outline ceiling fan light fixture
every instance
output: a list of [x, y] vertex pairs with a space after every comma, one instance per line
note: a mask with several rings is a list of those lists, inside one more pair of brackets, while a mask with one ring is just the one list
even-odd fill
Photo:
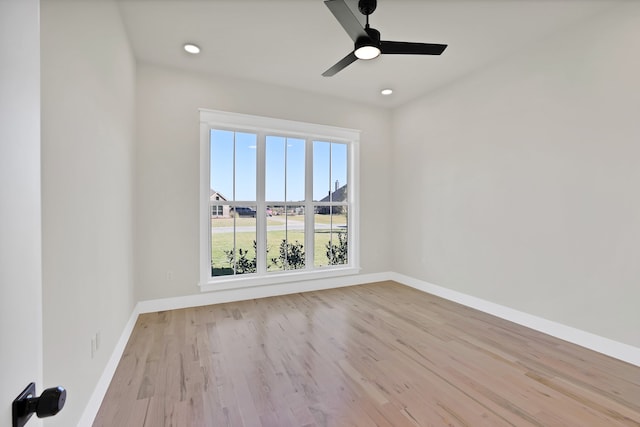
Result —
[[370, 60], [369, 59], [377, 58], [380, 54], [380, 49], [377, 45], [374, 40], [368, 37], [359, 37], [356, 41], [356, 46], [353, 52], [358, 59]]
[[368, 45], [362, 46], [357, 48], [354, 53], [358, 59], [366, 60], [370, 60], [375, 58], [379, 56], [381, 52], [379, 48], [375, 46]]
[[358, 59], [367, 60], [373, 59], [381, 54], [379, 47], [375, 44], [373, 40], [367, 37], [361, 37], [356, 41], [355, 46], [354, 54]]

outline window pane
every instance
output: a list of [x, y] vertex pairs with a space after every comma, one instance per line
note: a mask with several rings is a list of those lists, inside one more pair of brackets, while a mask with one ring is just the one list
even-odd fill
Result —
[[257, 264], [256, 255], [256, 220], [255, 216], [256, 206], [250, 206], [249, 209], [253, 211], [253, 217], [250, 213], [245, 216], [240, 215], [235, 217], [235, 264], [236, 274], [240, 274], [255, 273]]
[[331, 232], [330, 245], [327, 249], [327, 257], [330, 265], [341, 265], [348, 264], [348, 235], [347, 206], [333, 206], [332, 209]]
[[327, 142], [315, 141], [313, 143], [313, 201], [329, 201], [329, 192], [331, 188], [330, 161], [331, 163], [331, 144]]
[[256, 206], [240, 207], [233, 206], [229, 209], [231, 217], [221, 218], [212, 218], [212, 276], [255, 273], [257, 264], [255, 248], [256, 236]]
[[210, 136], [210, 188], [212, 192], [216, 192], [226, 200], [232, 200], [233, 196], [233, 182], [234, 132], [228, 131], [212, 130]]
[[305, 268], [305, 253], [304, 249], [305, 233], [305, 222], [304, 207], [297, 205], [292, 206], [288, 205], [273, 205], [268, 208], [267, 212], [271, 211], [272, 216], [267, 218], [267, 257], [268, 261], [267, 268], [268, 271], [278, 271], [300, 269]]
[[275, 271], [282, 270], [281, 265], [277, 261], [278, 257], [279, 247], [283, 239], [286, 239], [286, 205], [271, 205], [267, 207], [267, 230], [266, 234], [267, 262], [267, 271]]
[[267, 201], [290, 201], [299, 202], [304, 201], [305, 193], [305, 141], [301, 139], [289, 138], [273, 136], [266, 137], [266, 172], [265, 179], [266, 191], [265, 193]]
[[257, 198], [256, 187], [256, 181], [257, 135], [237, 132], [235, 144], [236, 146], [235, 191], [235, 200], [253, 201]]
[[211, 256], [211, 276], [234, 275], [233, 263], [228, 262], [228, 253], [232, 254], [231, 258], [233, 261], [234, 245], [233, 235], [234, 223], [233, 219], [225, 218], [211, 218], [212, 245]]
[[346, 144], [332, 143], [331, 146], [331, 180], [334, 186], [332, 190], [333, 191], [331, 199], [332, 202], [342, 202], [347, 200], [347, 148]]
[[314, 218], [314, 247], [315, 251], [314, 262], [314, 267], [321, 267], [331, 265], [339, 265], [348, 263], [348, 257], [347, 208], [344, 206], [317, 206]]
[[266, 171], [265, 182], [266, 189], [265, 196], [267, 201], [285, 201], [285, 178], [286, 174], [285, 165], [285, 159], [286, 141], [284, 137], [280, 137], [266, 136], [266, 162], [265, 173]]
[[287, 141], [286, 181], [286, 201], [303, 202], [305, 198], [305, 140], [288, 138]]

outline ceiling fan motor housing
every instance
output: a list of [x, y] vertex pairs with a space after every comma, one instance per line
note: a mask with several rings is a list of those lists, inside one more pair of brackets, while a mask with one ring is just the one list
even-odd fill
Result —
[[368, 27], [365, 30], [368, 36], [368, 37], [363, 36], [358, 39], [355, 44], [356, 48], [363, 46], [380, 46], [380, 32], [374, 28]]

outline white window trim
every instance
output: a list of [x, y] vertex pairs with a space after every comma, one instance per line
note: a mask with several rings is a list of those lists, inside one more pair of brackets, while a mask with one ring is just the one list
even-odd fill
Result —
[[[310, 280], [315, 280], [360, 273], [359, 222], [359, 149], [360, 131], [351, 129], [264, 117], [204, 109], [200, 109], [200, 237], [199, 284], [201, 291], [215, 291]], [[210, 191], [210, 132], [211, 128], [222, 129], [234, 128], [261, 133], [284, 133], [290, 137], [312, 138], [322, 140], [348, 143], [349, 156], [348, 179], [350, 189], [348, 192], [350, 225], [348, 229], [348, 239], [350, 243], [349, 263], [341, 267], [318, 268], [280, 272], [271, 272], [261, 275], [242, 275], [211, 277], [211, 263], [210, 252], [211, 248]]]

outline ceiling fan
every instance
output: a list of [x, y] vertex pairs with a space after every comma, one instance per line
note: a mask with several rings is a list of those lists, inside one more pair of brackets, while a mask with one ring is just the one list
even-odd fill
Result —
[[347, 33], [351, 37], [355, 44], [354, 50], [322, 74], [326, 78], [334, 75], [352, 63], [359, 59], [367, 60], [375, 58], [381, 54], [437, 55], [441, 55], [448, 45], [440, 44], [421, 43], [380, 40], [380, 32], [369, 26], [369, 15], [375, 11], [377, 4], [377, 0], [359, 0], [358, 8], [361, 13], [366, 16], [366, 24], [363, 28], [344, 0], [325, 0], [324, 2]]

